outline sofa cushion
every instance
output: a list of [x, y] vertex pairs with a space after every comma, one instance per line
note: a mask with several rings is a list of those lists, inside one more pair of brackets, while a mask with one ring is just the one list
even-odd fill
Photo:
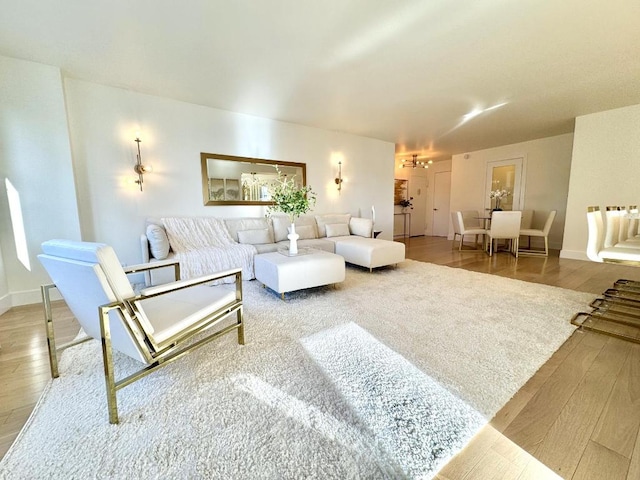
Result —
[[266, 244], [273, 243], [273, 236], [271, 231], [267, 228], [263, 229], [259, 229], [241, 230], [237, 231], [238, 241], [242, 244], [249, 244], [253, 245]]
[[[312, 239], [298, 240], [297, 243], [299, 249], [307, 248], [311, 248], [326, 251], [330, 253], [335, 253], [335, 243], [332, 241], [325, 238], [321, 239]], [[289, 248], [289, 240], [276, 243], [277, 249]], [[264, 253], [261, 250], [260, 253]]]
[[317, 238], [316, 229], [314, 225], [303, 225], [297, 226], [296, 224], [296, 232], [299, 236], [299, 240], [309, 239], [313, 239]]
[[282, 245], [277, 243], [271, 243], [267, 244], [257, 244], [253, 246], [256, 250], [258, 254], [265, 253], [273, 252], [279, 250], [277, 249], [282, 248]]
[[[291, 223], [288, 216], [282, 215], [275, 215], [271, 217], [274, 233], [274, 237], [276, 242], [287, 240], [288, 230]], [[302, 215], [295, 220], [296, 231], [300, 236], [299, 228], [303, 226], [312, 226], [312, 236], [306, 237], [304, 238], [318, 238], [315, 218], [310, 215]]]
[[166, 231], [162, 226], [155, 224], [149, 224], [146, 230], [146, 234], [149, 244], [149, 248], [153, 257], [160, 260], [166, 259], [169, 253], [170, 246]]
[[326, 215], [316, 215], [315, 217], [317, 225], [319, 238], [326, 237], [326, 224], [345, 224], [348, 226], [351, 215], [349, 214], [328, 214]]
[[253, 218], [232, 218], [224, 219], [224, 222], [231, 237], [235, 242], [244, 243], [239, 241], [238, 234], [239, 231], [268, 229], [271, 230], [272, 228], [268, 219], [263, 217], [255, 217]]
[[349, 224], [340, 223], [336, 224], [325, 224], [326, 236], [328, 238], [333, 237], [337, 237], [350, 235]]
[[373, 224], [372, 220], [367, 218], [362, 218], [354, 217], [350, 219], [349, 224], [350, 234], [368, 238], [372, 237], [372, 232]]

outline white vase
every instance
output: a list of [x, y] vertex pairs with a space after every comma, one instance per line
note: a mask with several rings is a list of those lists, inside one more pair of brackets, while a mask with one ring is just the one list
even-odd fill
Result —
[[295, 225], [293, 222], [289, 228], [289, 233], [287, 236], [290, 242], [289, 249], [289, 253], [290, 255], [294, 255], [298, 254], [297, 239], [298, 241], [299, 236], [295, 231]]

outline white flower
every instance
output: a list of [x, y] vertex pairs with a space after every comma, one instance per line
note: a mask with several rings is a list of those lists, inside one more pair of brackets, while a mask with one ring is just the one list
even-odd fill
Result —
[[494, 190], [490, 192], [490, 198], [493, 199], [501, 199], [509, 195], [510, 193], [505, 189], [501, 189], [503, 190]]

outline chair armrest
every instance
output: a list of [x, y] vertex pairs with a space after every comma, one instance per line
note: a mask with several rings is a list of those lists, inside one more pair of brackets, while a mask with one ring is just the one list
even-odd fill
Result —
[[242, 281], [241, 275], [242, 269], [239, 268], [217, 272], [213, 274], [169, 283], [150, 287], [141, 290], [140, 295], [135, 299], [140, 299], [157, 295], [210, 282], [222, 278], [234, 275], [236, 276], [236, 282]]
[[127, 274], [141, 272], [164, 267], [174, 266], [180, 262], [176, 260], [164, 260], [160, 261], [151, 263], [145, 263], [127, 266], [122, 268]]

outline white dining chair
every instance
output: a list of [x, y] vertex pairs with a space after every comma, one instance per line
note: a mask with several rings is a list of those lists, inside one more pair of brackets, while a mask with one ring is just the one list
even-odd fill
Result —
[[521, 224], [520, 229], [521, 227], [521, 230], [527, 229], [531, 229], [532, 227], [534, 214], [534, 210], [528, 209], [530, 210], [522, 210]]
[[492, 214], [490, 230], [488, 230], [489, 244], [489, 255], [492, 256], [494, 241], [501, 239], [508, 240], [510, 245], [509, 251], [517, 258], [518, 256], [518, 250], [522, 212], [520, 211], [494, 211]]
[[[484, 243], [484, 237], [487, 233], [487, 230], [480, 227], [479, 225], [478, 212], [466, 211], [467, 215], [466, 219], [464, 215], [465, 212], [457, 211], [452, 213], [452, 220], [454, 227], [454, 241], [452, 247], [455, 245], [456, 234], [460, 236], [459, 249], [461, 252], [464, 245], [464, 235], [474, 235], [475, 237], [474, 249], [478, 251], [478, 240], [481, 235]], [[472, 222], [472, 225], [467, 225], [467, 221]]]
[[[640, 266], [640, 249], [636, 248], [630, 248], [618, 245], [605, 246], [605, 231], [604, 231], [602, 214], [598, 206], [590, 206], [587, 210], [588, 235], [586, 253], [588, 258], [592, 261], [602, 263], [613, 263], [626, 264], [636, 266]], [[612, 218], [616, 215], [610, 215]]]
[[635, 239], [640, 241], [640, 238], [638, 237], [639, 211], [637, 205], [633, 205], [629, 207], [628, 213], [630, 217], [628, 225], [627, 238], [630, 239]]
[[[544, 224], [539, 229], [532, 221], [530, 228], [521, 228], [520, 232], [520, 236], [524, 236], [528, 237], [528, 242], [527, 249], [519, 249], [519, 254], [538, 255], [548, 257], [549, 251], [548, 236], [557, 212], [556, 210], [552, 210], [547, 214]], [[540, 237], [544, 239], [544, 251], [533, 249], [531, 248], [531, 237]]]

